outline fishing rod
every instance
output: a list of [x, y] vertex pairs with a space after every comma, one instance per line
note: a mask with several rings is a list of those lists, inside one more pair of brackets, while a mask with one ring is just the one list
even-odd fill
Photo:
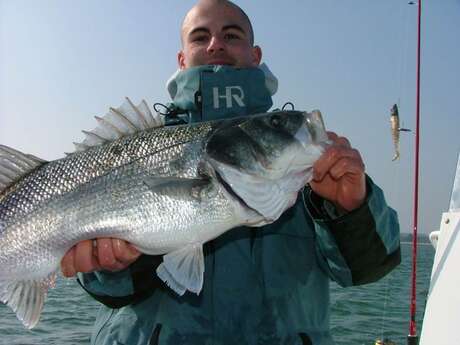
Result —
[[417, 42], [417, 55], [416, 78], [416, 118], [415, 141], [415, 165], [414, 188], [414, 201], [413, 224], [412, 255], [412, 281], [411, 294], [409, 335], [407, 337], [407, 345], [418, 345], [418, 337], [416, 327], [416, 278], [417, 256], [417, 238], [418, 216], [418, 195], [419, 173], [419, 145], [420, 123], [420, 79], [421, 45], [421, 22], [422, 0], [415, 2], [410, 0], [409, 4], [418, 4]]

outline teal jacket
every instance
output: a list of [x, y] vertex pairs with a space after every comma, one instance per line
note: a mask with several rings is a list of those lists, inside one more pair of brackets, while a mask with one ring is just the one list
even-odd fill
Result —
[[[244, 227], [236, 228], [205, 244], [205, 272], [203, 289], [199, 296], [188, 292], [180, 298], [156, 277], [155, 270], [161, 261], [161, 257], [143, 255], [127, 269], [116, 273], [100, 272], [79, 275], [79, 282], [88, 293], [102, 303], [91, 339], [91, 344], [106, 345], [122, 344], [215, 345], [254, 344], [329, 345], [334, 343], [329, 330], [329, 284], [332, 280], [345, 287], [373, 282], [381, 278], [400, 263], [399, 228], [396, 212], [387, 206], [382, 191], [367, 177], [367, 200], [360, 208], [346, 214], [338, 215], [330, 205], [306, 187], [299, 195], [297, 202], [274, 223], [255, 230]], [[274, 89], [266, 74], [259, 68], [242, 69], [214, 66], [202, 66], [181, 72], [168, 85], [174, 102], [168, 105], [167, 124], [201, 121], [266, 111], [272, 106], [271, 95]]]

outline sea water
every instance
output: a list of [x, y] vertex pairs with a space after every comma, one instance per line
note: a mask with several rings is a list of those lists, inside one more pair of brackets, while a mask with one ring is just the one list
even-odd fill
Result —
[[[374, 345], [377, 339], [387, 338], [399, 345], [406, 344], [409, 324], [409, 310], [411, 275], [411, 245], [402, 243], [401, 247], [402, 253], [402, 264], [384, 278], [378, 282], [358, 287], [342, 288], [335, 284], [331, 285], [331, 329], [337, 345]], [[99, 305], [85, 293], [76, 282], [70, 279], [58, 279], [57, 288], [50, 291], [40, 322], [33, 330], [26, 330], [16, 318], [10, 309], [0, 303], [0, 345], [66, 345], [89, 344], [91, 330]], [[419, 335], [421, 328], [432, 265], [435, 251], [430, 245], [420, 245], [418, 249], [417, 290], [417, 312], [416, 317]]]
[[[402, 264], [378, 282], [361, 286], [348, 288], [342, 288], [334, 284], [331, 290], [331, 328], [337, 345], [374, 345], [377, 339], [387, 339], [392, 341], [397, 345], [407, 345], [407, 336], [409, 332], [411, 280], [412, 268], [412, 244], [408, 243], [401, 244], [402, 258]], [[417, 301], [416, 318], [417, 332], [420, 337], [427, 295], [429, 290], [429, 284], [435, 251], [431, 244], [420, 244], [417, 249]]]

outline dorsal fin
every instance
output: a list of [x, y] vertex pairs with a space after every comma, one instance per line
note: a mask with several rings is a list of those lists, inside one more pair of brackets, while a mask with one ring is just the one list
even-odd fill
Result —
[[77, 151], [84, 151], [91, 147], [101, 145], [132, 134], [136, 132], [158, 127], [164, 126], [164, 118], [157, 112], [154, 116], [144, 99], [139, 105], [135, 106], [127, 96], [125, 102], [118, 108], [110, 108], [109, 112], [102, 117], [95, 116], [98, 123], [97, 127], [91, 131], [83, 131], [85, 138], [81, 143], [74, 143]]
[[6, 146], [0, 144], [0, 193], [6, 188], [37, 167], [47, 162], [32, 155], [21, 153], [21, 152]]

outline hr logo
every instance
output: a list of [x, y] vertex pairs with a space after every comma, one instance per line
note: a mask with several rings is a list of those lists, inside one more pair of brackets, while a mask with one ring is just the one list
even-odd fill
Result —
[[244, 100], [244, 93], [243, 89], [239, 86], [226, 86], [224, 94], [219, 94], [219, 87], [213, 87], [213, 94], [214, 108], [216, 109], [220, 107], [220, 99], [224, 99], [226, 103], [226, 108], [232, 108], [234, 100], [240, 107], [245, 107]]

